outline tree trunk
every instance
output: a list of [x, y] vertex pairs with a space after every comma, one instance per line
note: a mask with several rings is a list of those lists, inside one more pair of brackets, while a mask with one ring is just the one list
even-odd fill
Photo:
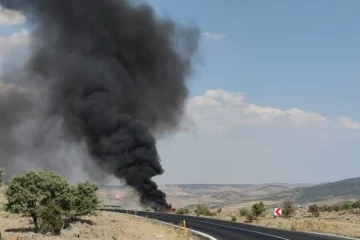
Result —
[[38, 232], [38, 219], [36, 213], [31, 213], [31, 216], [33, 220], [33, 222], [35, 226], [35, 231]]

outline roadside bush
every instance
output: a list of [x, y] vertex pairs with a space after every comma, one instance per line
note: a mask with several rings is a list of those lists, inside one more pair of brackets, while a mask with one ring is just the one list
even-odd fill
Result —
[[2, 183], [2, 178], [4, 174], [4, 168], [0, 166], [0, 187]]
[[15, 175], [10, 181], [5, 193], [7, 200], [5, 210], [12, 213], [22, 214], [31, 218], [37, 232], [39, 231], [45, 233], [50, 232], [55, 235], [59, 235], [66, 222], [75, 221], [77, 217], [92, 214], [98, 209], [100, 202], [96, 195], [97, 186], [87, 181], [83, 183], [78, 183], [72, 186], [57, 173], [50, 171], [30, 171], [22, 175]]
[[232, 216], [231, 219], [232, 222], [236, 222], [237, 220], [238, 219], [234, 216]]
[[340, 206], [338, 205], [333, 205], [332, 207], [333, 211], [338, 212], [340, 211]]
[[242, 216], [247, 216], [249, 213], [250, 212], [249, 209], [245, 208], [243, 208], [239, 210], [239, 215]]
[[196, 206], [195, 210], [194, 210], [197, 216], [203, 215], [204, 216], [213, 216], [217, 214], [215, 213], [210, 211], [208, 207], [207, 206], [202, 204], [200, 204], [196, 205]]
[[216, 212], [219, 217], [222, 211], [222, 208], [219, 208], [219, 210], [218, 208]]
[[262, 215], [265, 211], [265, 209], [266, 211], [265, 206], [263, 202], [258, 202], [260, 203], [256, 203], [252, 205], [251, 211], [252, 213], [255, 217], [256, 218], [257, 218]]
[[296, 209], [295, 208], [294, 202], [290, 200], [289, 200], [282, 202], [282, 216], [286, 218], [290, 218], [294, 214]]
[[69, 216], [72, 221], [76, 221], [77, 218], [81, 216], [90, 215], [95, 215], [100, 206], [100, 202], [96, 194], [98, 187], [94, 184], [89, 181], [84, 181], [86, 182], [79, 182], [75, 185], [71, 187], [71, 194], [72, 192], [71, 201], [71, 208]]
[[343, 210], [348, 211], [352, 209], [352, 204], [350, 203], [343, 203], [341, 206], [341, 210]]
[[332, 212], [333, 211], [332, 207], [325, 204], [319, 207], [319, 211], [323, 212], [327, 211], [325, 212]]
[[189, 214], [189, 209], [187, 208], [180, 208], [176, 210], [176, 214]]
[[252, 212], [248, 212], [246, 216], [246, 220], [245, 221], [246, 223], [250, 223], [254, 221], [256, 218], [256, 217]]
[[311, 216], [318, 217], [319, 217], [320, 213], [319, 212], [319, 207], [315, 204], [311, 205], [310, 204], [308, 211], [309, 212], [313, 215]]
[[357, 201], [352, 203], [352, 208], [356, 208], [354, 209], [359, 208], [360, 208], [360, 200]]

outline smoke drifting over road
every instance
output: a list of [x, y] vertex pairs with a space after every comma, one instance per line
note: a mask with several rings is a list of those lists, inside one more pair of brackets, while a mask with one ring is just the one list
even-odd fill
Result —
[[[23, 11], [35, 29], [32, 36], [31, 56], [21, 73], [21, 80], [16, 76], [7, 75], [8, 82], [32, 82], [31, 87], [37, 91], [43, 106], [39, 111], [30, 100], [19, 98], [9, 97], [0, 103], [0, 114], [16, 119], [28, 109], [27, 117], [41, 111], [41, 119], [46, 122], [57, 118], [61, 119], [61, 128], [67, 140], [76, 143], [84, 143], [91, 158], [102, 171], [122, 179], [140, 194], [141, 202], [151, 206], [155, 209], [167, 208], [166, 197], [151, 178], [164, 172], [157, 152], [155, 136], [169, 133], [177, 129], [184, 113], [184, 103], [188, 95], [186, 83], [193, 70], [194, 60], [198, 46], [199, 33], [196, 28], [182, 26], [170, 20], [158, 20], [150, 6], [144, 5], [135, 5], [123, 0], [0, 0], [0, 5], [6, 8]], [[9, 123], [1, 121], [5, 129], [15, 121], [9, 118]], [[18, 141], [5, 141], [15, 149]], [[41, 130], [43, 122], [38, 120], [37, 127]], [[14, 102], [18, 103], [18, 107], [14, 106]]]

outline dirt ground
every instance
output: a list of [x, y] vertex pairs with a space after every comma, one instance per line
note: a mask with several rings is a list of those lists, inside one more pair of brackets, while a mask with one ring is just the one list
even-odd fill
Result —
[[[201, 240], [197, 236], [193, 236], [188, 231], [187, 233], [182, 229], [172, 228], [162, 224], [153, 222], [150, 220], [144, 219], [129, 215], [115, 214], [117, 213], [100, 212], [98, 216], [85, 217], [83, 223], [79, 222], [75, 223], [70, 229], [63, 230], [61, 236], [53, 236], [38, 234], [30, 230], [32, 226], [29, 222], [29, 218], [20, 217], [20, 216], [2, 211], [0, 211], [0, 230], [3, 240], [10, 240], [12, 236], [18, 235], [21, 240], [34, 239], [51, 240], [80, 239], [74, 235], [79, 235], [81, 239], [122, 240], [162, 240]], [[0, 205], [6, 202], [0, 191]]]

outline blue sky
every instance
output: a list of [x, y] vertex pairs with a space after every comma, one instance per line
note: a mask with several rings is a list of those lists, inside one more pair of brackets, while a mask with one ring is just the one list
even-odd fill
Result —
[[[224, 35], [219, 39], [206, 39], [204, 35], [201, 40], [201, 52], [204, 63], [198, 67], [190, 85], [191, 97], [187, 105], [187, 117], [183, 127], [188, 131], [182, 131], [159, 141], [159, 150], [165, 170], [165, 174], [157, 178], [160, 183], [252, 183], [275, 182], [324, 182], [359, 176], [360, 163], [357, 159], [360, 153], [358, 146], [360, 138], [360, 114], [358, 107], [360, 100], [360, 29], [358, 25], [360, 21], [360, 1], [350, 0], [287, 1], [283, 0], [270, 1], [250, 0], [183, 0], [179, 1], [159, 0], [147, 0], [160, 16], [168, 16], [180, 22], [197, 24], [202, 33]], [[27, 25], [10, 26], [1, 23], [0, 17], [0, 44]], [[0, 61], [14, 56], [8, 51], [2, 55], [0, 45]], [[9, 49], [23, 49], [22, 45], [9, 44]], [[257, 169], [258, 174], [254, 174], [252, 169]]]
[[196, 81], [192, 86], [192, 94], [200, 94], [208, 88], [222, 88], [246, 92], [251, 101], [263, 105], [273, 105], [285, 108], [296, 106], [312, 111], [319, 112], [328, 116], [335, 117], [340, 114], [350, 115], [360, 119], [360, 114], [350, 103], [360, 99], [358, 91], [360, 84], [359, 78], [360, 50], [360, 28], [358, 28], [360, 2], [355, 0], [284, 1], [234, 0], [221, 1], [217, 0], [187, 0], [181, 1], [147, 0], [162, 15], [169, 15], [182, 22], [195, 22], [204, 32], [221, 33], [228, 36], [220, 41], [210, 41], [203, 44], [203, 53], [206, 64], [199, 69]]

